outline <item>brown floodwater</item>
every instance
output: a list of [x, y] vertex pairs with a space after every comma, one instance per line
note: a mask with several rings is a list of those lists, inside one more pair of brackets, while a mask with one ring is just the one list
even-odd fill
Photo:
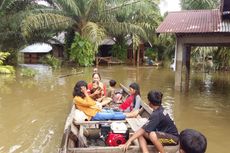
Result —
[[[38, 73], [33, 79], [20, 76], [20, 68], [17, 68], [17, 72], [15, 77], [2, 75], [0, 77], [0, 153], [55, 153], [60, 145], [64, 127], [64, 124], [72, 103], [72, 90], [75, 84], [79, 80], [84, 80], [88, 82], [91, 80], [92, 68], [79, 68], [75, 69], [69, 68], [62, 68], [61, 70], [53, 71], [49, 67], [43, 66], [35, 66]], [[140, 83], [142, 99], [146, 102], [146, 95], [149, 90], [153, 89], [162, 91], [164, 95], [163, 100], [163, 104], [174, 119], [178, 128], [180, 131], [186, 128], [192, 128], [201, 131], [208, 138], [208, 146], [207, 153], [220, 153], [229, 152], [230, 148], [230, 140], [229, 142], [230, 131], [230, 73], [213, 73], [207, 74], [199, 72], [191, 72], [190, 89], [189, 93], [178, 92], [174, 90], [174, 72], [172, 70], [164, 68], [146, 67], [113, 66], [107, 67], [99, 67], [99, 72], [101, 73], [103, 82], [107, 83], [111, 78], [127, 86], [132, 82], [136, 82]], [[83, 72], [76, 75], [68, 75], [76, 72], [75, 71]]]

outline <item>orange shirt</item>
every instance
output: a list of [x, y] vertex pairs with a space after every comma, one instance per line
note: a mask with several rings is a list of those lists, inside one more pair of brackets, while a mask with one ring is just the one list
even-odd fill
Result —
[[74, 104], [75, 104], [76, 108], [82, 111], [88, 116], [88, 120], [91, 120], [92, 117], [96, 115], [97, 112], [100, 112], [100, 108], [97, 107], [99, 106], [97, 106], [95, 101], [88, 96], [87, 96], [84, 98], [78, 97], [80, 96], [75, 96], [73, 100]]

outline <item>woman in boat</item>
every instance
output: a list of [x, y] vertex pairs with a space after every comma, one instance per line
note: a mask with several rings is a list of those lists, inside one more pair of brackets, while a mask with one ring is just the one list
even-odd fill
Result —
[[132, 83], [129, 85], [129, 89], [130, 95], [119, 107], [119, 109], [123, 111], [123, 112], [127, 112], [138, 111], [140, 109], [141, 105], [140, 89], [138, 84], [136, 83]]
[[[97, 101], [101, 103], [102, 106], [104, 106], [111, 102], [112, 99], [108, 97], [106, 97], [106, 85], [101, 82], [101, 77], [99, 73], [97, 72], [95, 73], [93, 73], [92, 78], [92, 82], [87, 85], [89, 86], [88, 87], [89, 91], [92, 91], [93, 89], [93, 84], [94, 84], [93, 82], [98, 82], [99, 86], [99, 88], [93, 92], [88, 95], [92, 98], [94, 98], [95, 96], [97, 97]], [[97, 96], [100, 95], [100, 97]]]
[[147, 153], [149, 152], [147, 146], [147, 141], [145, 140], [150, 140], [155, 146], [157, 150], [161, 153], [165, 153], [163, 146], [164, 145], [176, 145], [178, 144], [179, 136], [178, 131], [174, 123], [167, 113], [165, 111], [161, 104], [163, 95], [161, 92], [155, 91], [149, 91], [147, 98], [148, 96], [149, 105], [153, 110], [153, 111], [151, 115], [146, 124], [142, 125], [144, 126], [135, 132], [133, 136], [129, 139], [123, 147], [124, 150], [126, 151], [130, 145], [132, 141], [138, 138], [140, 146], [142, 150], [142, 152]]
[[[102, 88], [99, 86], [99, 82], [97, 81], [93, 81], [92, 83], [93, 87], [90, 91], [91, 96], [92, 95], [91, 98], [96, 101], [101, 101], [105, 96], [104, 97], [104, 92]], [[99, 90], [98, 91], [100, 92], [97, 92], [96, 91]], [[95, 94], [92, 93], [96, 93], [95, 92], [97, 93]]]
[[[93, 81], [98, 81], [99, 83], [100, 88], [104, 90], [103, 91], [104, 93], [102, 94], [106, 95], [106, 85], [101, 82], [101, 77], [99, 73], [97, 72], [95, 73], [93, 73], [92, 76], [92, 82], [88, 84], [88, 89], [91, 90], [93, 89]], [[91, 94], [90, 97], [94, 96], [94, 94]], [[99, 91], [95, 93], [96, 94], [98, 94]]]
[[112, 110], [100, 109], [96, 103], [89, 95], [87, 91], [87, 83], [84, 81], [78, 81], [75, 86], [74, 88], [73, 95], [74, 98], [73, 101], [77, 109], [84, 112], [87, 116], [89, 121], [90, 120], [123, 120], [127, 117], [134, 117], [138, 115], [139, 114], [131, 113], [116, 112]]

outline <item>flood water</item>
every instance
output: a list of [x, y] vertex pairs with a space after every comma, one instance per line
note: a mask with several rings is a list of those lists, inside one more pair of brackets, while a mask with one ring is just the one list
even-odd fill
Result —
[[[20, 77], [20, 68], [17, 69], [16, 77], [4, 76], [0, 75], [0, 153], [55, 153], [60, 145], [64, 127], [64, 124], [72, 103], [72, 90], [75, 84], [79, 80], [84, 80], [88, 82], [91, 80], [92, 68], [79, 68], [75, 70], [83, 73], [76, 75], [67, 75], [75, 72], [70, 68], [62, 68], [61, 70], [53, 71], [49, 67], [39, 66], [35, 68], [40, 72], [33, 79]], [[150, 89], [154, 89], [162, 91], [164, 95], [163, 100], [163, 104], [174, 119], [179, 130], [187, 128], [197, 129], [206, 135], [208, 142], [208, 146], [207, 153], [222, 153], [229, 152], [230, 148], [229, 142], [230, 130], [230, 73], [214, 73], [206, 74], [199, 72], [191, 72], [190, 89], [189, 93], [182, 93], [174, 90], [174, 72], [170, 69], [150, 67], [142, 67], [138, 68], [126, 66], [115, 66], [109, 67], [99, 67], [99, 72], [101, 73], [103, 82], [107, 83], [111, 78], [127, 86], [134, 81], [140, 83], [142, 97], [146, 102], [146, 94]]]

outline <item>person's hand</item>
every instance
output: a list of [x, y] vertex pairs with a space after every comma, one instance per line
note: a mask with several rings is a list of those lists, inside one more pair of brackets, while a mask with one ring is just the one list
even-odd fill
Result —
[[81, 92], [85, 94], [85, 95], [89, 95], [88, 94], [87, 90], [85, 86], [82, 86], [81, 88]]
[[105, 91], [101, 90], [101, 95], [104, 96], [104, 92]]
[[99, 86], [102, 90], [104, 86], [103, 83], [99, 81]]
[[98, 89], [96, 90], [95, 90], [94, 94], [97, 95], [101, 93], [101, 91], [102, 90]]
[[119, 145], [121, 146], [123, 151], [126, 152], [128, 149], [131, 143], [132, 142], [127, 141], [124, 145]]

